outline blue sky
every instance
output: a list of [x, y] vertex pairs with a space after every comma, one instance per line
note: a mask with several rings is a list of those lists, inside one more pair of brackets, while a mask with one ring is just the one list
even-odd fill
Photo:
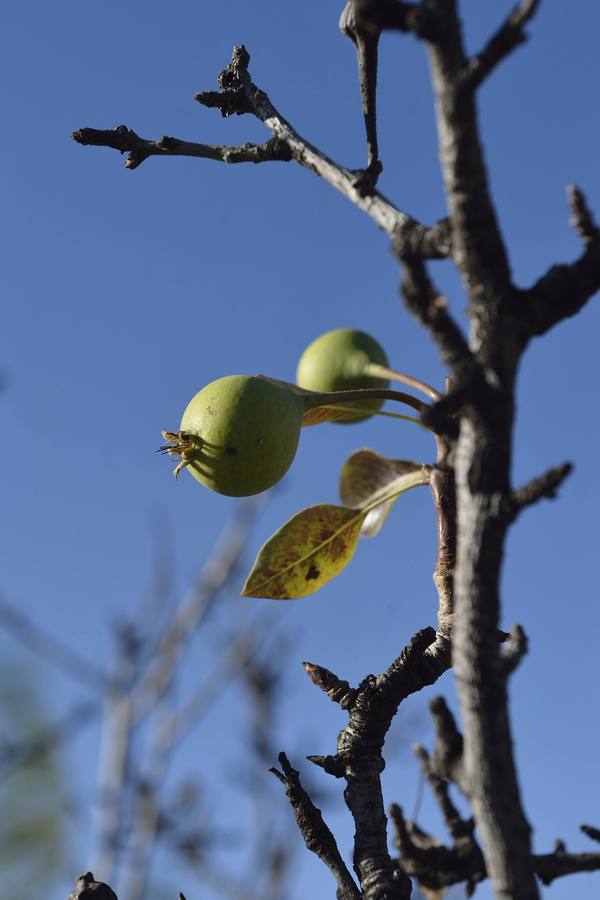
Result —
[[[5, 299], [0, 356], [7, 387], [0, 397], [6, 426], [0, 470], [3, 504], [1, 593], [39, 622], [101, 662], [110, 647], [110, 623], [133, 610], [146, 582], [152, 556], [152, 523], [159, 517], [171, 534], [178, 590], [189, 584], [234, 505], [183, 476], [176, 485], [166, 462], [154, 453], [162, 428], [176, 428], [184, 406], [198, 389], [221, 374], [261, 372], [292, 381], [297, 360], [308, 341], [332, 327], [350, 326], [367, 330], [383, 343], [394, 366], [440, 385], [444, 375], [429, 339], [403, 309], [398, 293], [399, 274], [383, 233], [312, 174], [286, 163], [230, 166], [204, 160], [152, 159], [130, 173], [114, 151], [79, 147], [68, 136], [78, 127], [110, 128], [123, 121], [146, 138], [166, 134], [206, 142], [242, 143], [265, 138], [263, 126], [248, 117], [224, 120], [193, 102], [196, 91], [212, 89], [235, 44], [247, 44], [254, 80], [303, 135], [349, 168], [363, 164], [365, 150], [352, 46], [336, 30], [341, 3], [221, 2], [11, 4], [2, 11], [5, 140], [2, 145], [2, 286]], [[542, 853], [561, 835], [572, 849], [593, 849], [577, 829], [582, 821], [598, 825], [597, 606], [597, 398], [600, 311], [596, 300], [576, 319], [532, 345], [521, 369], [514, 468], [515, 484], [569, 458], [577, 465], [557, 504], [542, 503], [521, 519], [510, 536], [504, 579], [504, 625], [521, 621], [531, 638], [531, 652], [512, 681], [512, 712], [524, 799]], [[500, 68], [480, 93], [482, 128], [492, 185], [518, 285], [528, 285], [552, 263], [573, 259], [580, 249], [568, 223], [564, 186], [578, 182], [599, 216], [597, 85], [600, 69], [597, 41], [600, 12], [594, 3], [546, 0], [530, 29], [532, 40]], [[343, 720], [302, 674], [300, 659], [323, 663], [352, 682], [387, 666], [415, 630], [435, 621], [433, 521], [428, 494], [420, 490], [401, 499], [378, 540], [362, 543], [350, 568], [322, 592], [287, 609], [284, 620], [299, 636], [288, 661], [290, 699], [281, 712], [281, 749], [303, 744], [304, 752], [330, 752]], [[428, 223], [445, 214], [425, 53], [413, 38], [389, 34], [382, 42], [379, 99], [383, 194]], [[326, 426], [304, 432], [296, 462], [253, 531], [249, 559], [272, 531], [303, 506], [336, 500], [337, 473], [347, 455], [365, 445], [389, 456], [430, 459], [428, 435], [384, 418], [352, 427]], [[468, 48], [475, 51], [512, 4], [467, 1], [462, 4]], [[418, 773], [409, 753], [397, 751], [385, 774], [386, 799], [412, 808]], [[234, 745], [240, 702], [234, 692], [212, 717], [207, 756]], [[406, 705], [396, 730], [398, 743], [431, 739], [423, 694]], [[70, 768], [78, 785], [92, 785], [98, 736], [90, 733], [70, 748]], [[332, 890], [329, 873], [305, 853], [296, 887], [297, 898]], [[433, 270], [457, 317], [464, 322], [464, 296], [448, 263], [438, 263]], [[546, 891], [551, 900], [590, 894], [599, 877], [577, 876]], [[66, 709], [75, 694], [70, 682], [45, 669], [48, 703]], [[352, 832], [341, 802], [328, 815], [347, 856]], [[77, 871], [85, 867], [90, 838], [85, 814], [79, 830]], [[224, 768], [214, 761], [208, 767], [215, 798], [221, 789]], [[176, 764], [191, 769], [199, 751], [191, 740]], [[435, 690], [453, 698], [452, 676], [447, 674]], [[422, 824], [438, 822], [427, 799]], [[55, 896], [63, 898], [71, 872]], [[189, 896], [203, 896], [190, 880]], [[259, 610], [269, 601], [247, 600]]]

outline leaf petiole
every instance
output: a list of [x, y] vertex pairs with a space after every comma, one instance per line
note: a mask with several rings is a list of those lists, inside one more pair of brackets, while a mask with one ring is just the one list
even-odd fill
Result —
[[368, 363], [365, 368], [365, 374], [385, 378], [402, 383], [419, 391], [437, 402], [442, 399], [442, 394], [435, 388], [423, 381], [405, 373], [399, 372], [386, 366], [375, 363]]
[[[432, 432], [431, 428], [423, 423], [419, 418], [381, 410], [369, 410], [369, 415], [376, 415], [398, 419], [404, 421], [413, 423], [419, 426], [428, 432]], [[364, 415], [364, 410], [360, 410], [356, 407], [350, 407], [339, 404], [315, 407], [315, 411], [319, 409], [338, 410], [356, 413], [358, 415]]]

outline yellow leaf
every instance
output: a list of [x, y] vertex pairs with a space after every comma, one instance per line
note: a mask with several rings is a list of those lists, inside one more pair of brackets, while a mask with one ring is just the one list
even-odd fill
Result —
[[324, 504], [320, 504], [301, 511], [280, 528], [262, 547], [242, 591], [242, 596], [262, 597], [276, 599], [291, 599], [309, 596], [342, 571], [354, 554], [362, 522], [366, 515], [366, 511]]

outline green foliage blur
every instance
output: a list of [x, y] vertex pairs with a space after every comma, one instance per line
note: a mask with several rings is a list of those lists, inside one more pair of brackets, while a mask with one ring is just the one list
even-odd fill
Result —
[[0, 810], [0, 896], [16, 900], [30, 900], [37, 897], [49, 897], [56, 882], [64, 879], [64, 871], [68, 869], [68, 841], [70, 806], [64, 771], [59, 759], [39, 682], [30, 668], [13, 659], [5, 658], [0, 664]]

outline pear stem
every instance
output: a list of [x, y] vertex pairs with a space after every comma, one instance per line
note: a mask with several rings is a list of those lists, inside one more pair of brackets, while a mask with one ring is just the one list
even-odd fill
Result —
[[422, 415], [429, 409], [429, 405], [407, 393], [380, 388], [330, 392], [307, 392], [300, 395], [306, 411], [321, 406], [329, 406], [347, 402], [358, 402], [371, 399], [394, 400], [409, 406]]
[[442, 398], [442, 394], [430, 385], [410, 375], [392, 369], [376, 363], [368, 363], [365, 367], [364, 371], [367, 375], [386, 378], [402, 383], [419, 391], [437, 402]]

